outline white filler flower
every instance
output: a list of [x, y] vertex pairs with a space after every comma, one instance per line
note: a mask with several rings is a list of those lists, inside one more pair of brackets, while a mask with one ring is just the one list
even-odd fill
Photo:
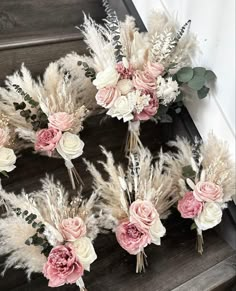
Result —
[[179, 94], [180, 93], [178, 89], [179, 89], [178, 84], [175, 80], [174, 82], [171, 78], [164, 79], [163, 77], [159, 76], [157, 79], [157, 96], [160, 100], [163, 105], [166, 105], [174, 101]]

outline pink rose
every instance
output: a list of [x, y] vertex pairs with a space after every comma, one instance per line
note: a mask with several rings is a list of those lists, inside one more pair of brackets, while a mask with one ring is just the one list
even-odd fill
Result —
[[134, 74], [133, 80], [133, 84], [136, 89], [146, 93], [153, 93], [155, 92], [157, 87], [156, 85], [156, 81], [150, 74], [145, 71], [136, 71]]
[[144, 229], [139, 228], [139, 226], [132, 223], [127, 219], [126, 219], [119, 224], [116, 229], [116, 236], [117, 240], [121, 247], [131, 254], [134, 255], [138, 254], [141, 250], [151, 243], [151, 239], [148, 231]]
[[80, 217], [73, 217], [75, 218], [71, 218], [63, 219], [60, 225], [60, 228], [63, 236], [66, 241], [74, 241], [83, 236], [86, 234], [86, 226], [83, 221]]
[[184, 197], [178, 201], [178, 207], [177, 205], [178, 210], [183, 218], [193, 218], [197, 216], [202, 212], [203, 204], [203, 203], [197, 200], [196, 199], [193, 194], [192, 192], [188, 192], [186, 193], [185, 193]]
[[212, 182], [198, 182], [195, 187], [193, 194], [197, 200], [201, 201], [210, 202], [214, 202], [214, 201], [218, 202], [222, 202], [223, 194], [223, 189], [218, 185]]
[[45, 264], [43, 268], [43, 273], [46, 278], [49, 279], [48, 287], [57, 287], [61, 286], [65, 284], [72, 284], [76, 282], [83, 274], [83, 268], [79, 261], [77, 260], [74, 248], [71, 243], [66, 245], [61, 245], [54, 247], [51, 251]]
[[135, 115], [135, 120], [148, 120], [157, 113], [157, 112], [159, 105], [158, 99], [155, 97], [154, 97], [150, 99], [149, 104], [147, 107], [146, 105], [142, 111], [143, 112], [137, 113]]
[[120, 62], [116, 64], [116, 69], [117, 71], [120, 75], [121, 79], [132, 79], [132, 78], [134, 71], [134, 70], [131, 65], [127, 63], [126, 66], [125, 66], [123, 62]]
[[159, 217], [159, 216], [153, 204], [149, 201], [142, 200], [138, 199], [131, 204], [129, 210], [130, 218], [130, 222], [135, 224], [139, 226], [142, 229], [149, 229], [152, 224], [154, 223], [155, 219]]
[[115, 87], [105, 87], [105, 88], [98, 90], [97, 94], [96, 94], [95, 98], [97, 102], [97, 104], [105, 108], [110, 108], [113, 104], [116, 99], [121, 95], [120, 91]]
[[73, 114], [69, 114], [65, 112], [58, 112], [53, 114], [48, 117], [49, 123], [49, 127], [51, 127], [57, 129], [61, 131], [66, 131], [72, 128], [74, 122], [74, 118]]
[[50, 128], [46, 129], [42, 129], [40, 130], [36, 133], [36, 137], [35, 150], [38, 151], [44, 151], [48, 153], [48, 155], [51, 155], [52, 152], [56, 147], [62, 135], [62, 132], [54, 128]]
[[164, 66], [162, 64], [156, 63], [152, 63], [148, 62], [145, 67], [145, 72], [147, 72], [151, 77], [155, 79], [159, 76], [164, 72]]
[[9, 130], [4, 128], [0, 128], [0, 147], [4, 146], [8, 141], [9, 139]]

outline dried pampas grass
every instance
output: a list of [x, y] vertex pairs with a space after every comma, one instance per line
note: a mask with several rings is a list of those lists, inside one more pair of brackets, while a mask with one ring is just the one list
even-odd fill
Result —
[[101, 199], [100, 206], [103, 209], [109, 209], [110, 213], [118, 220], [121, 220], [127, 216], [128, 206], [133, 201], [138, 199], [151, 201], [162, 219], [166, 219], [169, 214], [169, 208], [178, 200], [175, 196], [176, 189], [169, 174], [169, 170], [164, 163], [164, 155], [161, 151], [158, 161], [154, 162], [151, 153], [147, 149], [139, 147], [137, 154], [131, 154], [129, 158], [129, 165], [125, 171], [121, 165], [115, 165], [112, 153], [108, 152], [103, 148], [101, 148], [106, 158], [106, 162], [100, 162], [108, 175], [108, 179], [104, 179], [92, 163], [87, 162], [88, 169], [92, 175], [94, 180], [93, 185], [95, 193], [97, 193]]
[[200, 179], [199, 174], [203, 170], [205, 180], [210, 181], [222, 187], [224, 195], [222, 200], [225, 202], [232, 200], [232, 196], [235, 195], [235, 164], [232, 159], [226, 142], [220, 140], [212, 133], [208, 135], [208, 140], [204, 143], [197, 141], [192, 145], [185, 139], [177, 138], [176, 142], [169, 142], [170, 145], [175, 147], [178, 149], [178, 153], [174, 155], [173, 159], [170, 155], [167, 159], [172, 176], [177, 185], [179, 185], [179, 192], [182, 197], [187, 190], [185, 184], [183, 181], [183, 168], [190, 165], [196, 174], [195, 181], [196, 182]]

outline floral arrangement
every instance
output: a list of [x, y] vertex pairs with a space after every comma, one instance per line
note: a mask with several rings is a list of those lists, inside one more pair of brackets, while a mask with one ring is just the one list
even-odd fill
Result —
[[220, 223], [222, 219], [222, 213], [223, 209], [227, 208], [227, 202], [231, 200], [235, 194], [235, 165], [232, 161], [226, 144], [217, 139], [213, 134], [210, 134], [207, 142], [202, 144], [198, 141], [192, 146], [187, 140], [178, 138], [176, 142], [171, 142], [170, 145], [177, 147], [178, 151], [174, 158], [168, 162], [173, 180], [177, 181], [179, 199], [177, 208], [183, 218], [193, 219], [192, 229], [196, 229], [198, 237], [198, 252], [202, 254], [203, 250], [203, 237], [202, 232], [206, 230], [214, 227]]
[[89, 88], [93, 87], [90, 81], [85, 78], [83, 73], [81, 73], [82, 78], [74, 77], [65, 69], [67, 60], [62, 59], [49, 65], [45, 72], [42, 80], [35, 81], [31, 76], [30, 72], [22, 65], [21, 71], [7, 77], [6, 84], [6, 88], [0, 88], [0, 100], [2, 110], [7, 117], [15, 127], [18, 137], [24, 140], [34, 146], [35, 151], [51, 156], [63, 158], [69, 173], [73, 189], [75, 189], [75, 182], [81, 182], [80, 177], [73, 164], [72, 160], [83, 154], [84, 142], [80, 139], [79, 134], [83, 127], [83, 122], [88, 114], [88, 108], [92, 106], [91, 98], [88, 98], [85, 92], [90, 93]]
[[0, 190], [1, 206], [5, 207], [6, 212], [0, 220], [0, 251], [2, 255], [7, 255], [4, 273], [6, 269], [12, 267], [25, 269], [28, 277], [34, 272], [42, 273], [49, 281], [48, 285], [51, 287], [57, 287], [66, 284], [77, 284], [81, 291], [86, 290], [84, 284], [82, 277], [85, 270], [90, 272], [90, 266], [97, 258], [92, 242], [99, 232], [93, 209], [96, 199], [95, 193], [87, 200], [83, 200], [79, 195], [70, 200], [68, 192], [58, 183], [54, 183], [52, 179], [47, 178], [42, 181], [42, 189], [38, 191], [27, 194], [23, 192], [20, 196]]
[[12, 141], [10, 137], [12, 135], [10, 134], [11, 130], [9, 126], [9, 121], [7, 117], [4, 114], [0, 113], [0, 173], [6, 176], [7, 176], [7, 172], [10, 172], [15, 169], [16, 156], [13, 149], [8, 147], [12, 145]]
[[179, 112], [183, 97], [197, 91], [199, 98], [205, 98], [210, 90], [205, 84], [215, 78], [215, 74], [211, 71], [201, 67], [191, 68], [191, 57], [195, 54], [197, 47], [195, 37], [189, 33], [184, 34], [192, 21], [189, 21], [181, 27], [171, 18], [162, 13], [155, 12], [151, 15], [148, 33], [140, 33], [132, 17], [128, 16], [124, 22], [119, 21], [115, 12], [109, 7], [108, 0], [103, 1], [107, 14], [104, 26], [96, 23], [90, 17], [85, 19], [82, 31], [94, 62], [92, 67], [85, 62], [78, 62], [85, 70], [85, 75], [92, 80], [98, 91], [95, 97], [97, 104], [106, 109], [106, 114], [110, 116], [129, 123], [130, 136], [128, 142], [128, 149], [133, 151], [140, 142], [138, 137], [139, 133], [140, 122], [152, 119], [166, 121], [171, 119], [167, 112], [170, 106]]
[[107, 162], [101, 162], [108, 175], [108, 180], [105, 180], [92, 164], [87, 162], [88, 168], [94, 179], [94, 190], [101, 199], [99, 206], [103, 211], [108, 213], [106, 220], [103, 220], [103, 228], [114, 230], [118, 242], [122, 248], [132, 255], [136, 255], [137, 259], [136, 270], [137, 273], [144, 271], [146, 262], [145, 247], [152, 243], [157, 245], [161, 245], [161, 239], [165, 234], [166, 230], [162, 223], [161, 219], [167, 218], [169, 213], [169, 209], [176, 201], [176, 196], [173, 195], [176, 191], [168, 170], [164, 165], [164, 160], [162, 152], [157, 162], [153, 163], [151, 153], [146, 149], [142, 148], [138, 148], [138, 152], [130, 155], [128, 167], [125, 172], [121, 166], [116, 166], [113, 159], [112, 154], [107, 152], [103, 148], [103, 152], [107, 158]]

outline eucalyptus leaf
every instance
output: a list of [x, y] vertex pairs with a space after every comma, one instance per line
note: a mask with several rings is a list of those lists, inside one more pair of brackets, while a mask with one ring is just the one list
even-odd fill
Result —
[[191, 165], [189, 165], [182, 168], [182, 175], [186, 178], [191, 178], [195, 177], [196, 173], [192, 168]]
[[195, 223], [192, 223], [191, 227], [189, 228], [192, 230], [196, 229], [197, 227]]
[[198, 95], [199, 99], [201, 99], [205, 98], [208, 94], [210, 90], [208, 87], [204, 86], [199, 90], [198, 91]]
[[206, 72], [206, 69], [203, 67], [196, 67], [192, 70], [194, 70], [194, 75], [199, 75], [204, 77]]
[[211, 81], [216, 79], [217, 78], [214, 72], [210, 70], [207, 70], [205, 74], [205, 78], [207, 81]]
[[0, 173], [4, 176], [8, 178], [9, 178], [9, 177], [6, 171], [1, 171]]
[[196, 91], [200, 90], [204, 85], [205, 83], [205, 77], [198, 75], [194, 75], [194, 77], [188, 82], [188, 86], [192, 89]]
[[185, 83], [189, 81], [193, 78], [194, 72], [192, 68], [190, 67], [184, 67], [180, 69], [177, 73], [177, 78], [179, 82], [181, 82]]

